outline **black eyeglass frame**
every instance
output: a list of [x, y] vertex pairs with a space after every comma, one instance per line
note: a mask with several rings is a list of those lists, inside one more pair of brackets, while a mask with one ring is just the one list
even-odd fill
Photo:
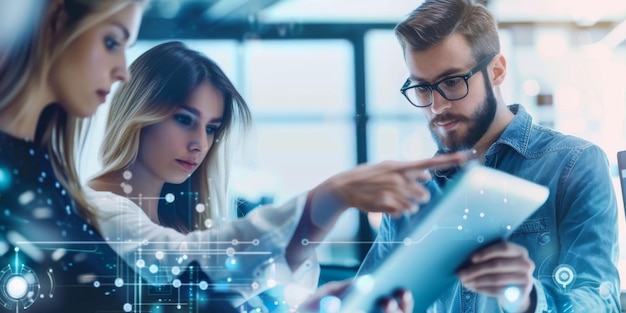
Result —
[[[434, 100], [433, 97], [433, 90], [435, 90], [444, 98], [449, 101], [455, 101], [460, 100], [464, 98], [468, 95], [469, 91], [469, 86], [468, 81], [472, 76], [478, 72], [483, 70], [491, 61], [498, 53], [491, 53], [484, 58], [472, 68], [469, 72], [464, 75], [450, 76], [442, 79], [432, 84], [424, 84], [410, 85], [411, 81], [409, 77], [400, 90], [400, 91], [409, 102], [414, 106], [419, 108], [423, 108], [428, 107], [432, 105]], [[450, 98], [440, 89], [438, 85], [443, 82], [455, 78], [462, 78], [466, 86], [466, 92], [463, 96], [455, 98]], [[430, 103], [426, 105], [420, 105], [412, 102], [411, 99], [407, 96], [406, 91], [417, 87], [422, 88], [428, 88], [430, 92]]]

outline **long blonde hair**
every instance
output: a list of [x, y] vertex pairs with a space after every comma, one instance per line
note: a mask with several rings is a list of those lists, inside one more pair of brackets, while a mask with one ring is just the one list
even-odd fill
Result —
[[190, 202], [183, 207], [178, 206], [178, 214], [163, 216], [167, 210], [159, 210], [159, 219], [163, 224], [185, 232], [197, 229], [206, 229], [209, 225], [205, 221], [233, 217], [232, 205], [228, 196], [229, 160], [228, 156], [230, 139], [233, 127], [238, 125], [243, 134], [251, 119], [251, 114], [245, 101], [217, 64], [204, 55], [188, 48], [183, 43], [174, 41], [158, 45], [150, 49], [135, 60], [129, 67], [130, 79], [119, 87], [112, 99], [103, 142], [100, 152], [104, 168], [96, 177], [122, 173], [130, 168], [137, 158], [143, 128], [169, 119], [176, 109], [185, 103], [190, 94], [202, 83], [208, 82], [223, 94], [224, 102], [223, 121], [214, 138], [214, 143], [207, 155], [189, 179], [191, 193], [196, 194], [199, 202], [209, 208], [195, 214]]
[[[27, 114], [30, 108], [28, 104], [32, 102], [34, 97], [32, 90], [45, 83], [50, 70], [57, 60], [80, 35], [90, 28], [107, 19], [128, 6], [138, 2], [145, 6], [148, 0], [64, 0], [63, 6], [55, 7], [56, 1], [48, 0], [47, 5], [47, 17], [28, 38], [9, 48], [0, 69], [3, 81], [0, 85], [0, 111], [10, 107], [21, 105], [18, 115]], [[61, 105], [51, 105], [44, 111], [48, 122], [45, 129], [41, 130], [39, 140], [42, 145], [47, 147], [54, 172], [60, 182], [76, 202], [78, 209], [88, 220], [94, 216], [91, 207], [83, 194], [76, 166], [76, 153], [80, 148], [84, 119], [69, 113], [63, 109]], [[58, 14], [52, 10], [64, 10], [67, 18], [62, 25], [56, 19]], [[49, 39], [51, 33], [50, 28], [56, 26], [54, 40]], [[12, 53], [16, 51], [23, 53]]]

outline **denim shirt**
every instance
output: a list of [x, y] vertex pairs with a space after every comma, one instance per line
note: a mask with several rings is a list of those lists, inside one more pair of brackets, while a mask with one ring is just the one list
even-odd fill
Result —
[[[531, 116], [520, 105], [511, 105], [510, 110], [516, 115], [500, 137], [487, 151], [484, 165], [506, 172], [548, 187], [550, 191], [549, 199], [530, 217], [511, 234], [510, 241], [526, 247], [530, 257], [535, 264], [533, 294], [537, 300], [535, 312], [620, 312], [619, 292], [620, 286], [617, 266], [618, 256], [618, 211], [606, 154], [597, 146], [579, 138], [568, 136], [547, 128], [533, 124]], [[434, 302], [427, 312], [505, 312], [499, 305], [497, 299], [472, 292], [462, 286], [458, 280]], [[359, 275], [373, 271], [398, 245], [391, 242], [402, 242], [402, 238], [395, 237], [413, 222], [418, 214], [413, 216], [405, 215], [398, 218], [384, 216], [375, 242], [361, 265]], [[441, 181], [431, 180], [426, 184], [434, 195], [440, 192]], [[427, 204], [421, 210], [429, 210]]]

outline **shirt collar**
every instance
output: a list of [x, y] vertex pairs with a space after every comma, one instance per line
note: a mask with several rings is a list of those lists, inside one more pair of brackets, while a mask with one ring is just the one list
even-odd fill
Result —
[[515, 115], [513, 119], [505, 129], [504, 131], [496, 141], [488, 150], [486, 156], [496, 153], [499, 145], [507, 145], [522, 155], [526, 156], [528, 152], [530, 141], [532, 126], [532, 117], [527, 112], [523, 106], [518, 104], [508, 105], [509, 110]]
[[[523, 106], [518, 104], [508, 105], [509, 110], [515, 115], [513, 119], [505, 129], [495, 143], [491, 145], [486, 154], [486, 157], [494, 154], [505, 145], [510, 147], [522, 155], [527, 156], [532, 126], [532, 117], [528, 114]], [[453, 175], [460, 168], [456, 166], [445, 170], [435, 169], [432, 173], [439, 182], [440, 184]], [[439, 150], [435, 155], [446, 153], [445, 151]]]

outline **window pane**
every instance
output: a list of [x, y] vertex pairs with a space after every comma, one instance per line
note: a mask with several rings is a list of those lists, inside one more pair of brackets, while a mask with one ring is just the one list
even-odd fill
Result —
[[365, 40], [365, 58], [366, 88], [368, 101], [367, 105], [369, 113], [373, 116], [391, 114], [405, 116], [422, 115], [419, 111], [408, 102], [400, 92], [400, 89], [409, 75], [405, 65], [402, 50], [392, 30], [374, 30], [366, 33]]
[[318, 114], [343, 115], [353, 112], [354, 87], [352, 47], [349, 42], [342, 40], [301, 40], [279, 41], [267, 40], [265, 41], [252, 41], [245, 44], [246, 57], [244, 71], [246, 75], [246, 94], [253, 111], [260, 114], [271, 113], [273, 117], [292, 114], [303, 115]]
[[278, 123], [257, 121], [254, 126], [254, 132], [249, 141], [241, 168], [236, 171], [240, 174], [233, 181], [235, 191], [244, 196], [251, 197], [264, 197], [273, 199], [275, 203], [279, 204], [300, 193], [308, 190], [334, 174], [353, 167], [355, 158], [354, 153], [353, 127], [350, 120], [339, 121], [326, 121], [293, 122], [285, 121]]
[[[245, 88], [244, 95], [250, 104], [254, 120], [254, 135], [248, 148], [242, 167], [238, 169], [233, 182], [235, 193], [253, 202], [262, 201], [280, 204], [292, 197], [308, 190], [335, 174], [354, 167], [356, 158], [354, 126], [354, 62], [352, 45], [346, 40], [292, 40], [282, 41], [267, 40], [263, 41], [250, 41], [243, 44], [244, 58]], [[352, 245], [333, 244], [328, 242], [354, 240], [358, 229], [358, 212], [351, 210], [342, 216], [318, 250], [318, 258], [321, 264], [356, 264], [356, 248]]]
[[400, 120], [396, 119], [373, 119], [370, 123], [368, 129], [370, 138], [369, 145], [369, 154], [371, 162], [378, 162], [391, 159], [400, 160], [417, 160], [433, 156], [437, 149], [433, 139], [424, 119], [417, 118]]

